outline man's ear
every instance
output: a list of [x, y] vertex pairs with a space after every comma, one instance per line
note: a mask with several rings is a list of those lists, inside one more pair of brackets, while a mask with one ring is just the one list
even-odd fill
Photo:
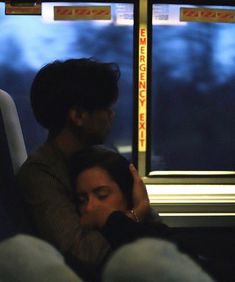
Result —
[[84, 120], [86, 113], [85, 111], [77, 108], [72, 107], [72, 108], [69, 109], [68, 114], [68, 120], [77, 126], [82, 126], [84, 124]]

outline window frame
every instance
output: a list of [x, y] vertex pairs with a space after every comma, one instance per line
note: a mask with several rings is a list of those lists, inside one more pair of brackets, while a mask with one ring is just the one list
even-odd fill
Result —
[[[151, 64], [152, 52], [152, 10], [153, 4], [182, 4], [207, 5], [235, 6], [235, 2], [229, 1], [181, 1], [149, 0], [147, 6], [145, 18], [140, 14], [140, 21], [146, 21], [141, 24], [146, 26], [147, 36], [147, 88], [146, 93], [147, 97], [146, 114], [147, 123], [146, 124], [146, 150], [142, 152], [138, 146], [133, 149], [138, 152], [137, 163], [139, 172], [148, 190], [150, 201], [154, 209], [158, 211], [165, 221], [171, 225], [183, 225], [200, 226], [204, 225], [209, 226], [213, 225], [220, 226], [234, 225], [235, 213], [235, 171], [228, 172], [224, 171], [216, 173], [215, 171], [201, 172], [178, 171], [176, 172], [158, 172], [154, 175], [151, 175], [150, 165], [151, 151], [151, 141], [149, 137], [151, 130], [151, 94], [151, 76], [152, 68]], [[141, 10], [145, 0], [139, 0], [140, 10]], [[141, 127], [137, 122], [137, 129]], [[135, 99], [140, 99], [137, 94]], [[138, 108], [138, 115], [140, 113]], [[138, 133], [136, 137], [138, 140]]]

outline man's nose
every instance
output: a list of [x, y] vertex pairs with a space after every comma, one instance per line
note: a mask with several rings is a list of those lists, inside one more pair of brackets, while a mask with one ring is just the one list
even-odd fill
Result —
[[112, 110], [110, 110], [109, 113], [109, 117], [111, 121], [113, 120], [115, 116], [115, 112]]
[[113, 120], [116, 114], [115, 111], [112, 110], [111, 113], [111, 117]]

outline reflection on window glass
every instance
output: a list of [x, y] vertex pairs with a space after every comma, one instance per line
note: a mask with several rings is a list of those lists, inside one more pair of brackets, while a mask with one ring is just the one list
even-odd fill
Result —
[[[195, 6], [163, 5], [153, 5], [153, 51], [152, 64], [153, 68], [152, 79], [152, 114], [151, 121], [152, 125], [151, 140], [151, 170], [234, 170], [235, 148], [235, 37], [235, 23], [189, 22], [180, 22], [180, 7], [188, 7], [195, 8]], [[235, 9], [235, 7], [212, 7], [219, 9]]]
[[53, 6], [64, 5], [90, 5], [88, 3], [42, 3], [42, 16], [5, 16], [5, 5], [0, 2], [0, 27], [1, 31], [0, 42], [0, 88], [8, 92], [15, 100], [20, 117], [28, 153], [35, 149], [39, 144], [45, 140], [47, 134], [36, 122], [31, 111], [29, 94], [32, 81], [37, 71], [44, 65], [57, 59], [62, 60], [70, 58], [93, 57], [99, 60], [107, 62], [118, 62], [122, 73], [120, 81], [120, 98], [114, 109], [116, 113], [113, 129], [108, 144], [116, 148], [122, 153], [130, 155], [131, 151], [132, 137], [132, 115], [131, 110], [133, 81], [132, 83], [133, 55], [133, 4], [127, 4], [91, 3], [91, 5], [111, 5], [112, 16], [112, 20], [101, 20], [93, 21], [89, 20], [71, 21], [53, 21]]

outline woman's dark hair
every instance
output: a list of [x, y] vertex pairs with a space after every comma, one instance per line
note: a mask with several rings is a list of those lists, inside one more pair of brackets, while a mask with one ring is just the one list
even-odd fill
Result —
[[105, 170], [109, 175], [118, 185], [126, 200], [127, 200], [128, 208], [132, 208], [133, 206], [132, 194], [133, 182], [133, 178], [131, 173], [129, 169], [129, 161], [120, 154], [115, 152], [108, 149], [96, 147], [93, 147], [77, 153], [76, 153], [71, 157], [70, 162], [70, 173], [72, 184], [73, 193], [76, 193], [76, 180], [80, 173], [87, 169], [94, 167], [99, 167]]
[[39, 123], [50, 131], [59, 132], [63, 127], [66, 121], [68, 110], [72, 107], [79, 107], [84, 110], [89, 111], [104, 109], [111, 106], [118, 99], [118, 82], [120, 75], [120, 71], [118, 65], [114, 63], [104, 63], [96, 61], [92, 59], [84, 58], [79, 59], [71, 59], [64, 61], [55, 61], [45, 66], [39, 71], [35, 77], [31, 87], [31, 104], [35, 117]]

